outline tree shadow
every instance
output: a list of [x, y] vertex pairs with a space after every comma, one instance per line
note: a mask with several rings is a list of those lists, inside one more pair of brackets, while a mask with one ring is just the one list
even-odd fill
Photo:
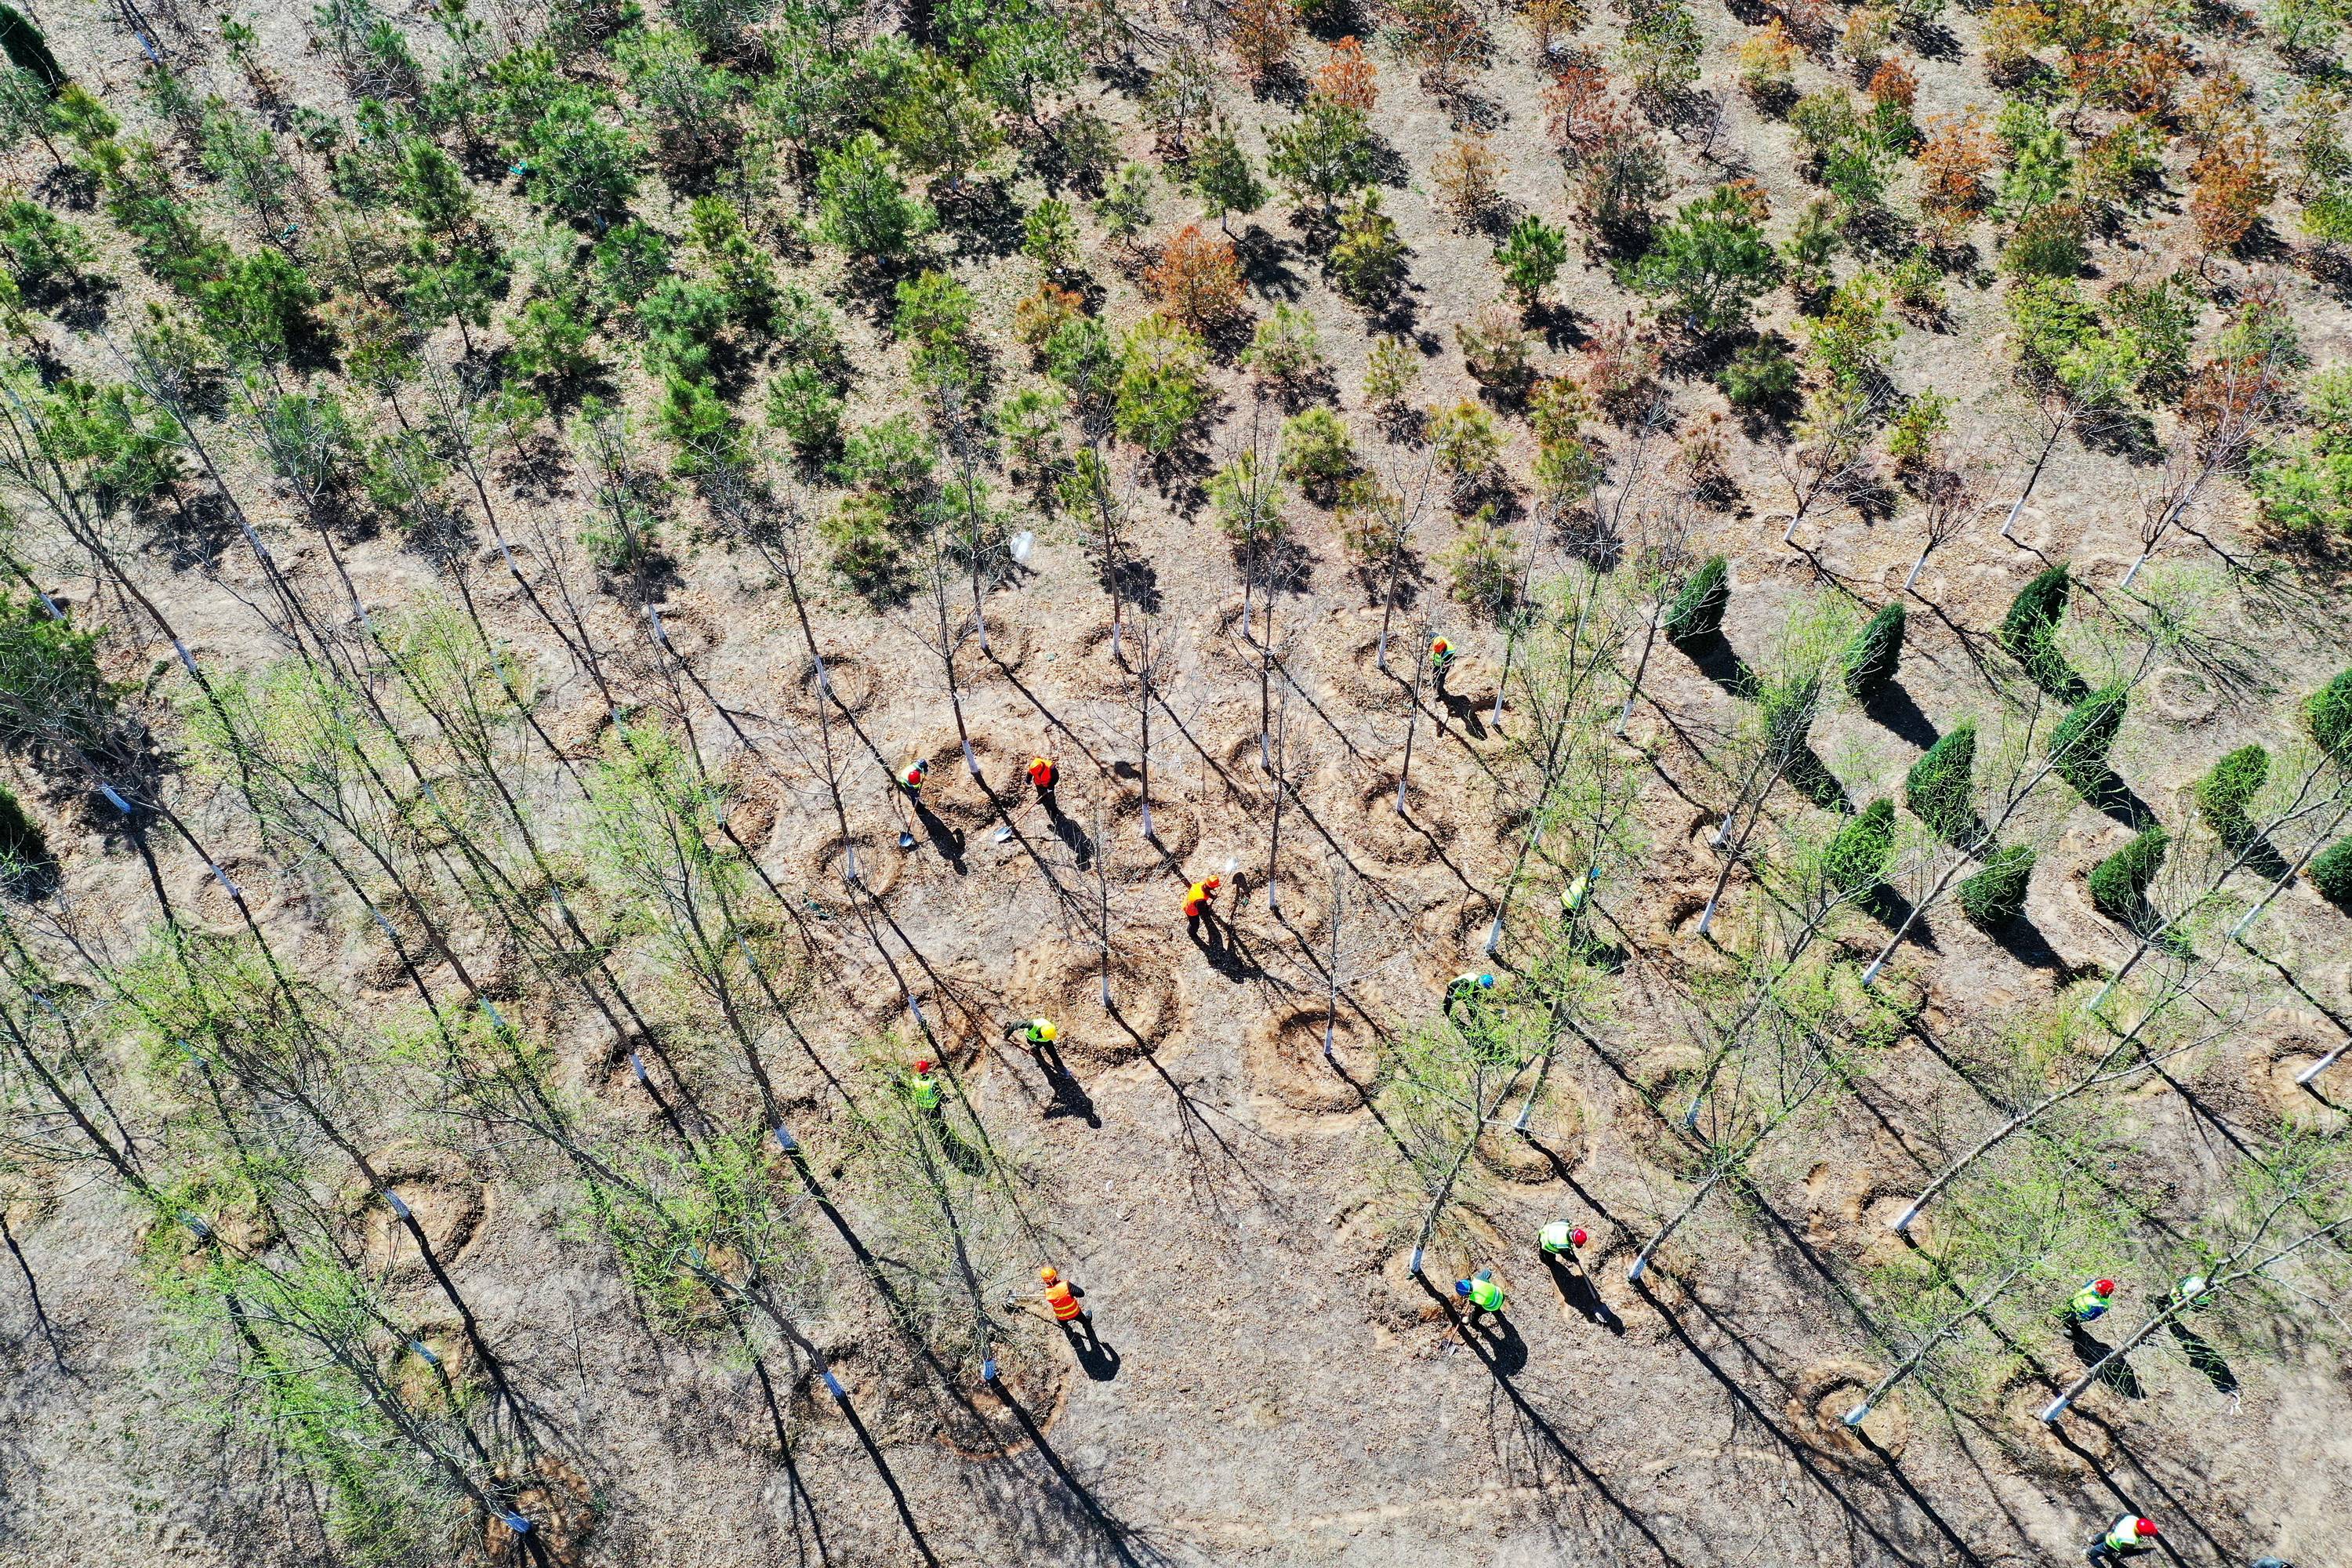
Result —
[[[2087, 1369], [2096, 1364], [2110, 1354], [2113, 1348], [2088, 1332], [2080, 1323], [2070, 1321], [2066, 1328], [2070, 1348], [2080, 1363]], [[2146, 1397], [2144, 1388], [2126, 1358], [2117, 1358], [2107, 1363], [2098, 1381], [2126, 1399], [2140, 1400]]]
[[1864, 706], [1864, 714], [1897, 736], [1924, 750], [1933, 745], [1940, 737], [1936, 726], [1899, 682], [1890, 681], [1879, 688]]
[[2021, 917], [1987, 931], [1988, 938], [2019, 963], [2030, 968], [2045, 970], [2063, 979], [2074, 973], [2074, 968], [2049, 942], [2038, 927], [2026, 918]]
[[1254, 221], [1232, 237], [1244, 282], [1252, 289], [1270, 299], [1296, 301], [1305, 291], [1305, 279], [1291, 263], [1302, 254], [1300, 247], [1276, 235]]
[[2155, 824], [2157, 819], [2152, 808], [2114, 769], [2103, 766], [2099, 777], [2087, 781], [2092, 786], [2081, 792], [2086, 802], [2098, 811], [2137, 832]]
[[1719, 631], [1679, 640], [1668, 638], [1704, 675], [1731, 695], [1742, 700], [1751, 700], [1759, 686], [1755, 672], [1737, 653]]
[[1472, 1331], [1486, 1339], [1489, 1353], [1486, 1360], [1497, 1377], [1514, 1377], [1526, 1368], [1529, 1358], [1528, 1349], [1523, 1338], [1507, 1316], [1496, 1313], [1475, 1326]]

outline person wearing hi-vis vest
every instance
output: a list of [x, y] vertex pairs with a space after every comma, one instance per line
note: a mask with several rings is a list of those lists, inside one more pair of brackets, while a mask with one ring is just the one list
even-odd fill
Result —
[[1442, 700], [1447, 697], [1446, 683], [1455, 655], [1447, 639], [1441, 636], [1433, 638], [1429, 650], [1429, 658], [1435, 689]]
[[2159, 1531], [2154, 1521], [2127, 1513], [2117, 1518], [2104, 1532], [2091, 1542], [2085, 1552], [2086, 1561], [2102, 1568], [2110, 1568], [2127, 1560], [2155, 1552]]
[[1010, 1040], [1017, 1037], [1034, 1051], [1052, 1045], [1057, 1037], [1057, 1027], [1052, 1019], [1041, 1016], [1028, 1019], [1017, 1021], [1004, 1028], [1004, 1037]]
[[909, 1073], [902, 1079], [902, 1088], [910, 1106], [935, 1121], [943, 1115], [942, 1093], [938, 1080], [931, 1073], [932, 1062], [927, 1058], [913, 1061]]
[[1508, 1299], [1503, 1288], [1494, 1281], [1492, 1268], [1479, 1269], [1472, 1278], [1454, 1281], [1454, 1295], [1466, 1307], [1465, 1324], [1475, 1327], [1484, 1316], [1502, 1314]]
[[2070, 1299], [2062, 1316], [2070, 1323], [2079, 1325], [2095, 1321], [2107, 1311], [2116, 1283], [2111, 1279], [2102, 1279], [2089, 1281]]
[[1568, 1260], [1574, 1261], [1577, 1258], [1577, 1250], [1586, 1243], [1588, 1236], [1586, 1231], [1565, 1221], [1556, 1221], [1546, 1224], [1539, 1235], [1539, 1247], [1548, 1261]]
[[927, 774], [926, 763], [919, 758], [908, 763], [896, 776], [897, 795], [902, 811], [902, 829], [899, 838], [899, 849], [911, 850], [916, 843], [914, 835], [920, 792]]

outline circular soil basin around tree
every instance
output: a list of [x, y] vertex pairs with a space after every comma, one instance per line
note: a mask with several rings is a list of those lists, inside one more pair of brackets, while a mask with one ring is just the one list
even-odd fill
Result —
[[[455, 1260], [473, 1239], [486, 1216], [486, 1195], [482, 1181], [464, 1161], [450, 1152], [415, 1145], [397, 1145], [375, 1155], [369, 1161], [384, 1184], [403, 1201], [432, 1247], [436, 1259], [446, 1267]], [[383, 1195], [359, 1184], [346, 1192], [343, 1207], [356, 1224], [362, 1265], [370, 1272], [424, 1270], [425, 1264], [409, 1226], [401, 1220]]]
[[846, 839], [837, 833], [824, 838], [804, 861], [803, 889], [806, 899], [824, 911], [835, 916], [849, 913], [854, 906], [846, 880], [849, 860], [847, 850], [854, 844], [856, 864], [862, 887], [874, 900], [886, 900], [899, 883], [908, 858], [888, 834], [859, 834]]
[[1028, 1016], [1045, 1016], [1057, 1025], [1056, 1046], [1066, 1057], [1109, 1067], [1136, 1059], [1166, 1039], [1180, 1025], [1184, 1011], [1174, 965], [1160, 954], [1123, 947], [1113, 958], [1110, 981], [1114, 1012], [1102, 1007], [1099, 957], [1092, 951], [1071, 943], [1057, 942], [1015, 958], [1010, 994]]
[[2279, 1117], [2284, 1126], [2299, 1131], [2334, 1136], [2352, 1122], [2352, 1051], [2348, 1051], [2305, 1086], [2296, 1080], [2335, 1049], [2314, 1029], [2297, 1029], [2281, 1037], [2257, 1042], [2247, 1060], [2248, 1087], [2260, 1103]]
[[1400, 871], [1416, 869], [1434, 863], [1455, 834], [1455, 824], [1441, 800], [1417, 779], [1406, 784], [1403, 813], [1397, 812], [1397, 778], [1390, 773], [1359, 787], [1349, 803], [1349, 814], [1339, 829], [1339, 835], [1379, 868]]
[[1245, 1049], [1245, 1070], [1253, 1088], [1290, 1110], [1322, 1115], [1339, 1115], [1360, 1110], [1379, 1082], [1381, 1071], [1372, 1031], [1344, 1007], [1331, 1029], [1332, 1058], [1326, 1059], [1323, 1046], [1328, 1013], [1318, 1006], [1272, 1015], [1263, 1021], [1250, 1037]]
[[[943, 1404], [935, 1439], [942, 1447], [965, 1458], [978, 1460], [1003, 1459], [1021, 1451], [1029, 1442], [1027, 1429], [1001, 1396], [974, 1373], [959, 1380], [957, 1391], [961, 1397]], [[1049, 1431], [1066, 1409], [1071, 1373], [1066, 1362], [1051, 1358], [1067, 1354], [1059, 1343], [1046, 1349], [1043, 1344], [1017, 1357], [1000, 1353], [999, 1373], [1005, 1393], [1017, 1402], [1039, 1433]], [[1058, 1340], [1061, 1330], [1045, 1331]]]
[[[587, 1549], [598, 1519], [590, 1484], [576, 1469], [551, 1455], [543, 1455], [526, 1468], [501, 1466], [497, 1473], [498, 1488], [514, 1510], [533, 1523], [529, 1537], [517, 1533], [499, 1519], [488, 1519], [481, 1526], [482, 1558], [493, 1568], [522, 1568], [539, 1563], [551, 1563], [554, 1568], [578, 1568], [587, 1561]], [[537, 1555], [525, 1545], [535, 1542], [540, 1550]]]
[[1907, 1440], [1907, 1422], [1893, 1393], [1882, 1399], [1858, 1428], [1846, 1427], [1843, 1419], [1883, 1373], [1879, 1369], [1860, 1362], [1831, 1360], [1811, 1365], [1796, 1375], [1783, 1414], [1791, 1436], [1818, 1456], [1843, 1468], [1854, 1469], [1898, 1458]]
[[1115, 796], [1104, 813], [1104, 843], [1097, 847], [1108, 875], [1125, 880], [1140, 880], [1158, 874], [1188, 881], [1219, 872], [1220, 868], [1194, 868], [1186, 864], [1201, 846], [1202, 822], [1199, 809], [1188, 801], [1155, 793], [1151, 805], [1152, 837], [1147, 839], [1142, 831], [1140, 794], [1129, 789]]
[[977, 635], [967, 637], [955, 653], [955, 668], [959, 683], [970, 689], [1003, 675], [1019, 673], [1030, 660], [1036, 639], [1027, 621], [992, 613], [988, 618], [988, 646], [984, 650]]
[[[844, 709], [851, 715], [862, 715], [871, 708], [876, 693], [876, 681], [870, 667], [856, 654], [827, 654], [824, 660], [826, 684], [836, 703], [832, 715], [837, 719]], [[819, 716], [815, 667], [803, 656], [793, 663], [791, 678], [785, 687], [782, 707], [790, 716], [813, 723]]]

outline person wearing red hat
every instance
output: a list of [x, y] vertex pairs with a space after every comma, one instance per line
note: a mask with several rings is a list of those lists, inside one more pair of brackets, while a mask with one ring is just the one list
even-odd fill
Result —
[[2087, 1324], [2105, 1314], [2116, 1285], [2112, 1279], [2100, 1279], [2088, 1282], [2070, 1299], [2063, 1317], [2072, 1325]]
[[2159, 1528], [2150, 1520], [2129, 1512], [2118, 1517], [2109, 1528], [2091, 1543], [2086, 1551], [2086, 1560], [2099, 1568], [2111, 1568], [2127, 1559], [2144, 1555], [2155, 1551]]

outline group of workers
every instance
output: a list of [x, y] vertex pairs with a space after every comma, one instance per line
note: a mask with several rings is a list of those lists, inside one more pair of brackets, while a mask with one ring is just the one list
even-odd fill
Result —
[[[1082, 1330], [1087, 1343], [1097, 1344], [1082, 1289], [1066, 1280], [1051, 1264], [1039, 1268], [1040, 1290], [1028, 1298], [1009, 1297], [1007, 1310], [1039, 1302], [1075, 1342]], [[2097, 1568], [2105, 1568], [2155, 1551], [2161, 1532], [2154, 1521], [2126, 1512], [2089, 1542], [2084, 1557]], [[1463, 1324], [1473, 1328], [1505, 1312], [1510, 1298], [1489, 1267], [1454, 1282], [1454, 1298], [1463, 1310]], [[1555, 1271], [1582, 1273], [1579, 1250], [1588, 1243], [1588, 1231], [1564, 1219], [1544, 1225], [1538, 1236], [1538, 1256]], [[2108, 1310], [2117, 1284], [2112, 1279], [2088, 1280], [2067, 1301], [2059, 1317], [2071, 1329], [2095, 1321]], [[911, 1107], [934, 1121], [944, 1119], [943, 1095], [930, 1059], [916, 1059], [901, 1088]], [[1181, 906], [1189, 931], [1197, 941], [1213, 921], [1223, 879], [1213, 874], [1188, 885]], [[915, 818], [927, 773], [926, 762], [916, 758], [905, 766], [897, 779], [905, 810], [899, 848], [913, 848]], [[1444, 988], [1443, 1005], [1448, 1020], [1496, 987], [1493, 973], [1475, 972], [1456, 975]], [[1015, 1021], [1003, 1033], [1043, 1059], [1054, 1050], [1058, 1030], [1053, 1020], [1043, 1016]], [[1024, 774], [1049, 816], [1056, 814], [1057, 769], [1050, 757], [1038, 754], [1028, 763]], [[1559, 899], [1572, 934], [1577, 931], [1597, 879], [1597, 868], [1572, 878]], [[2170, 1287], [2169, 1305], [2200, 1311], [2212, 1301], [2205, 1277], [2190, 1274]], [[1444, 636], [1431, 640], [1428, 656], [1435, 689], [1443, 699], [1455, 652]], [[2294, 1568], [2281, 1559], [2256, 1559], [2251, 1568]]]
[[[921, 792], [928, 776], [928, 761], [918, 756], [903, 765], [897, 777], [902, 827], [898, 845], [902, 851], [914, 848], [916, 842], [914, 830], [920, 807]], [[1049, 818], [1059, 814], [1055, 790], [1058, 780], [1057, 766], [1048, 755], [1033, 756], [1024, 772]]]

